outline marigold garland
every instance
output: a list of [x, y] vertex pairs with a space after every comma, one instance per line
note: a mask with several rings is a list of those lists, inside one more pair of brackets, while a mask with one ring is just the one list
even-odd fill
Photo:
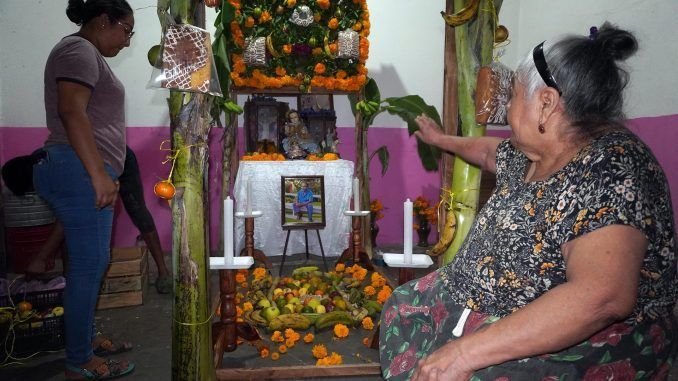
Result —
[[[252, 87], [260, 89], [293, 86], [303, 90], [313, 87], [323, 87], [329, 90], [358, 91], [367, 81], [365, 63], [369, 55], [369, 42], [367, 38], [370, 33], [369, 11], [365, 0], [346, 2], [331, 0], [306, 1], [304, 5], [309, 7], [314, 16], [314, 23], [306, 27], [297, 26], [290, 19], [297, 6], [297, 0], [272, 0], [266, 3], [256, 2], [249, 0], [228, 0], [235, 10], [234, 19], [230, 24], [230, 33], [227, 50], [231, 52], [231, 78], [236, 87]], [[242, 61], [244, 42], [247, 37], [267, 37], [267, 48], [269, 59], [265, 67], [248, 67]], [[359, 59], [336, 58], [337, 49], [338, 31], [352, 29], [359, 34]], [[233, 8], [226, 7], [222, 10], [233, 12]]]

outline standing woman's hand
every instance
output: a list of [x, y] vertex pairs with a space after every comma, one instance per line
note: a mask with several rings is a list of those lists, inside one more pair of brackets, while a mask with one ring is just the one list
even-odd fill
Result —
[[423, 359], [419, 360], [411, 381], [466, 381], [470, 379], [473, 374], [473, 371], [464, 360], [457, 341], [451, 341], [441, 347]]
[[105, 172], [96, 176], [92, 177], [92, 184], [96, 195], [95, 206], [98, 208], [103, 208], [109, 205], [114, 205], [118, 195], [119, 187], [119, 181], [113, 181]]
[[416, 136], [425, 143], [430, 144], [434, 144], [438, 142], [441, 137], [445, 135], [440, 127], [429, 117], [424, 114], [416, 117], [415, 121], [419, 127], [419, 130], [414, 132], [415, 136]]

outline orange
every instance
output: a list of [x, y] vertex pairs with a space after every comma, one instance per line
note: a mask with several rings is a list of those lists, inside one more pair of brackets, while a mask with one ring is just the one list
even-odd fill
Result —
[[173, 198], [175, 194], [175, 188], [173, 184], [168, 180], [164, 180], [156, 183], [154, 187], [154, 191], [155, 195], [159, 197], [164, 199], [169, 200]]

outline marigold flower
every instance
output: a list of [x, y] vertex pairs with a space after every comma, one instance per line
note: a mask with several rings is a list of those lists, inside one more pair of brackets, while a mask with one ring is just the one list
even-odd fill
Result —
[[236, 273], [236, 283], [241, 283], [246, 282], [246, 277], [242, 274], [238, 273], [237, 275]]
[[255, 22], [254, 18], [250, 16], [248, 16], [245, 22], [245, 27], [250, 28], [254, 26]]
[[320, 366], [324, 366], [339, 365], [343, 363], [343, 360], [341, 356], [335, 352], [332, 352], [332, 354], [321, 359], [317, 360], [316, 365]]
[[323, 74], [325, 71], [326, 70], [325, 65], [321, 63], [317, 63], [314, 68], [314, 72], [317, 74]]
[[337, 18], [331, 18], [329, 22], [328, 23], [328, 27], [333, 30], [337, 29], [339, 25]]
[[322, 344], [318, 344], [320, 345], [314, 345], [312, 349], [312, 354], [315, 358], [320, 359], [326, 357], [328, 354], [326, 347]]
[[336, 74], [336, 78], [341, 79], [343, 79], [347, 77], [347, 73], [343, 70], [338, 70]]
[[287, 328], [284, 332], [284, 334], [285, 338], [289, 339], [298, 340], [300, 337], [299, 333], [297, 333], [294, 329], [290, 328]]
[[267, 348], [262, 348], [260, 351], [260, 356], [261, 358], [265, 358], [269, 356], [269, 349]]
[[255, 279], [261, 279], [266, 275], [267, 271], [262, 267], [258, 267], [253, 271], [253, 275]]
[[276, 330], [271, 337], [271, 341], [276, 342], [283, 342], [284, 340], [284, 339], [280, 331]]
[[379, 291], [377, 295], [377, 302], [381, 304], [383, 304], [387, 301], [391, 294], [391, 293], [390, 289], [386, 289], [386, 285], [385, 288]]
[[364, 294], [367, 296], [372, 296], [376, 294], [376, 290], [375, 289], [372, 285], [367, 285], [363, 290]]
[[337, 44], [336, 43], [332, 43], [328, 45], [331, 53], [334, 54], [337, 52], [338, 48]]
[[304, 343], [308, 344], [314, 341], [314, 335], [311, 333], [307, 333], [304, 337], [303, 339]]
[[329, 0], [316, 0], [316, 4], [322, 9], [328, 9], [330, 5], [330, 4]]
[[355, 31], [360, 31], [362, 28], [362, 24], [359, 22], [357, 22], [357, 23], [353, 25], [352, 29]]
[[368, 316], [363, 319], [361, 323], [362, 323], [362, 327], [367, 330], [371, 330], [374, 328], [374, 324], [371, 318], [371, 317]]
[[243, 310], [238, 306], [236, 306], [236, 316], [242, 316]]
[[352, 277], [357, 280], [362, 281], [364, 280], [367, 274], [367, 270], [362, 268], [361, 269], [354, 271]]
[[288, 348], [287, 347], [287, 346], [283, 344], [284, 345], [280, 345], [278, 349], [279, 349], [279, 352], [284, 354], [285, 353], [286, 353]]
[[291, 348], [295, 346], [296, 344], [296, 340], [292, 339], [286, 339], [285, 341], [285, 345], [289, 348]]
[[343, 263], [338, 263], [335, 267], [335, 271], [339, 273], [344, 271], [346, 267], [345, 266]]
[[279, 66], [275, 69], [276, 76], [277, 75], [281, 77], [285, 76], [287, 73], [285, 69]]
[[343, 324], [336, 324], [333, 329], [334, 335], [340, 338], [343, 338], [348, 336], [349, 332], [349, 330], [347, 326]]
[[261, 23], [265, 23], [271, 20], [272, 18], [269, 12], [268, 11], [264, 11], [261, 15], [259, 19], [260, 24]]
[[317, 47], [312, 50], [312, 55], [314, 56], [318, 56], [322, 54], [323, 54], [323, 49], [318, 47]]
[[368, 337], [364, 337], [362, 341], [363, 345], [368, 346], [369, 348], [370, 343], [370, 339]]
[[386, 278], [382, 276], [382, 275], [376, 272], [373, 272], [371, 276], [371, 282], [373, 287], [378, 288], [384, 286], [386, 283]]
[[290, 44], [287, 44], [283, 45], [283, 52], [286, 54], [290, 54], [292, 51], [292, 46]]
[[280, 354], [277, 352], [273, 352], [271, 355], [271, 359], [274, 361], [276, 361], [280, 358]]
[[291, 8], [295, 6], [296, 4], [296, 0], [286, 0], [287, 6], [289, 8]]

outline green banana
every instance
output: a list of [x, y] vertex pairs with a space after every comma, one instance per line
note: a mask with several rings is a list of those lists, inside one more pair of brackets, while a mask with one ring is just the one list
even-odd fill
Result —
[[229, 99], [225, 101], [224, 101], [223, 105], [226, 110], [234, 113], [241, 114], [243, 111], [242, 107], [241, 107], [236, 103]]
[[319, 270], [320, 269], [316, 266], [306, 266], [304, 267], [299, 267], [293, 270], [292, 275], [307, 273], [312, 272]]
[[302, 313], [302, 315], [308, 319], [312, 323], [310, 324], [314, 324], [317, 319], [324, 314], [316, 313]]
[[243, 319], [249, 323], [254, 325], [257, 326], [264, 327], [268, 326], [268, 321], [262, 316], [261, 315], [261, 311], [259, 310], [250, 310], [243, 313]]
[[272, 319], [268, 324], [268, 328], [274, 330], [280, 330], [289, 328], [303, 330], [307, 329], [311, 326], [311, 321], [303, 315], [298, 313], [293, 313], [291, 314], [285, 314], [279, 315]]
[[317, 318], [314, 324], [317, 331], [327, 328], [332, 327], [337, 324], [343, 324], [352, 326], [355, 322], [350, 312], [344, 311], [334, 311], [323, 314]]

